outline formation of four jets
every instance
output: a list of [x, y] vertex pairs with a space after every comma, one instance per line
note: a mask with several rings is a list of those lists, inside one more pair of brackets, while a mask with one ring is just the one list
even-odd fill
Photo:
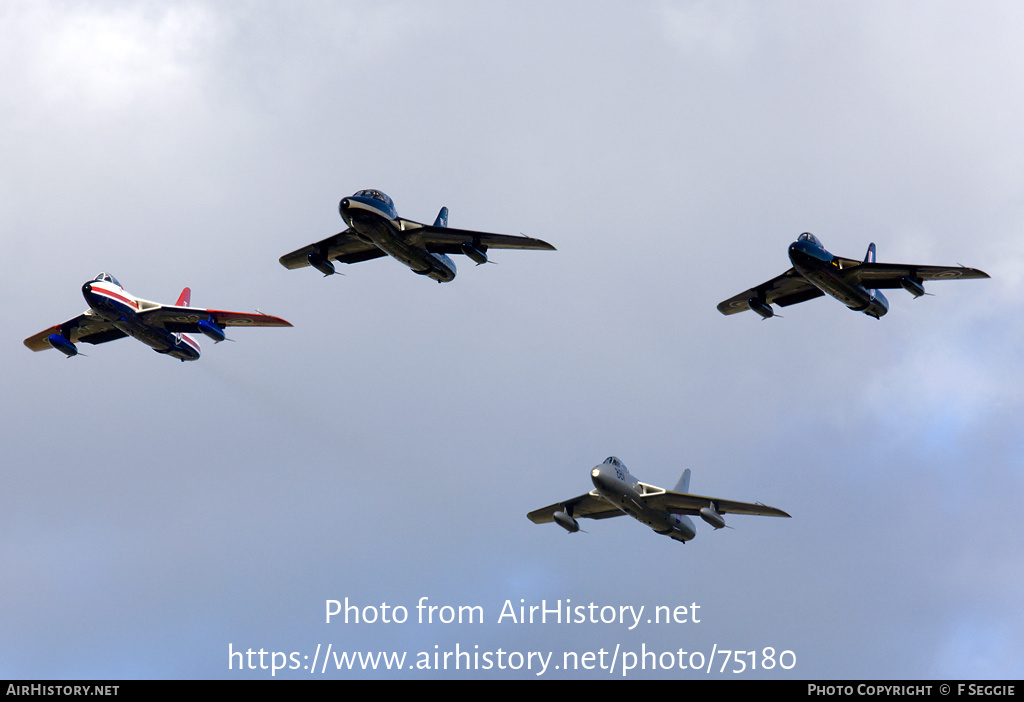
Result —
[[[448, 228], [448, 208], [442, 207], [432, 226], [399, 217], [390, 196], [371, 188], [342, 199], [338, 209], [347, 226], [344, 231], [280, 257], [280, 264], [289, 269], [311, 266], [327, 276], [336, 272], [333, 260], [351, 264], [391, 255], [416, 273], [440, 282], [451, 282], [457, 273], [451, 254], [464, 254], [478, 265], [488, 263], [487, 249], [555, 250], [549, 243], [535, 238]], [[261, 313], [233, 312], [190, 307], [190, 288], [185, 288], [174, 305], [163, 305], [130, 295], [112, 275], [102, 273], [81, 288], [89, 308], [84, 313], [27, 338], [24, 345], [36, 352], [54, 347], [68, 357], [80, 354], [75, 342], [98, 344], [130, 336], [159, 352], [187, 362], [200, 357], [199, 343], [188, 334], [203, 334], [217, 343], [226, 339], [226, 326], [292, 326], [286, 320]], [[863, 262], [831, 255], [811, 233], [803, 233], [788, 249], [793, 268], [774, 278], [720, 303], [717, 310], [727, 315], [751, 309], [764, 319], [777, 316], [771, 305], [788, 306], [828, 294], [852, 309], [880, 319], [889, 309], [881, 288], [904, 288], [916, 298], [925, 294], [923, 281], [990, 277], [973, 268], [876, 263], [873, 242]], [[688, 468], [672, 492], [635, 479], [618, 458], [610, 457], [590, 471], [595, 490], [527, 514], [534, 523], [554, 522], [571, 533], [581, 530], [576, 518], [600, 519], [628, 514], [657, 532], [684, 543], [697, 533], [688, 515], [699, 516], [717, 530], [725, 526], [724, 513], [790, 517], [785, 512], [762, 504], [739, 502], [690, 494]]]

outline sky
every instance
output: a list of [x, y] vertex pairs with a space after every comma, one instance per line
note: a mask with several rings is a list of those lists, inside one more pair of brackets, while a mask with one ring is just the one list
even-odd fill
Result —
[[[1024, 496], [1024, 245], [1023, 6], [1013, 2], [330, 2], [13, 2], [0, 4], [0, 242], [4, 262], [3, 485], [0, 502], [0, 679], [578, 678], [583, 679], [951, 679], [1024, 677], [1024, 535], [1018, 515]], [[485, 267], [458, 256], [459, 277], [441, 286], [388, 258], [342, 267], [343, 277], [282, 268], [278, 256], [342, 230], [337, 201], [365, 187], [388, 192], [403, 217], [430, 222], [447, 205], [452, 227], [541, 237], [557, 252], [495, 251]], [[278, 314], [294, 329], [238, 329], [194, 363], [180, 363], [131, 340], [81, 348], [86, 358], [28, 351], [21, 340], [84, 311], [80, 285], [105, 270], [136, 296], [170, 304], [187, 284], [195, 306]], [[788, 269], [787, 245], [808, 230], [836, 255], [859, 259], [874, 241], [880, 261], [980, 267], [992, 279], [930, 283], [926, 298], [889, 290], [890, 313], [875, 321], [827, 297], [782, 310], [782, 319], [720, 315], [715, 304]], [[689, 467], [693, 493], [778, 506], [792, 519], [733, 516], [722, 531], [697, 521], [698, 538], [681, 545], [628, 518], [585, 522], [577, 535], [526, 520], [526, 512], [590, 490], [589, 469], [614, 454], [642, 481], [670, 488]]]

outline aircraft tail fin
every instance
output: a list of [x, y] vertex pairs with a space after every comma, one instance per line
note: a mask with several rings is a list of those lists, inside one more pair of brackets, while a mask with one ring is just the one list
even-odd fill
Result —
[[672, 492], [687, 494], [689, 493], [689, 487], [691, 472], [687, 467], [684, 471], [680, 479]]
[[190, 306], [190, 298], [191, 292], [189, 287], [185, 287], [180, 294], [176, 303], [176, 306], [182, 306], [186, 307]]
[[[888, 303], [881, 291], [875, 288], [869, 289], [873, 303], [873, 310], [875, 306], [880, 305], [886, 309], [879, 313], [865, 312], [878, 319], [888, 308]], [[868, 247], [864, 262], [865, 264], [869, 263], [874, 264], [876, 261], [876, 246], [873, 241]]]
[[433, 226], [438, 227], [448, 227], [448, 207], [442, 207], [439, 213], [436, 218]]
[[869, 245], [864, 261], [864, 263], [876, 263], [876, 248], [875, 243], [871, 242]]

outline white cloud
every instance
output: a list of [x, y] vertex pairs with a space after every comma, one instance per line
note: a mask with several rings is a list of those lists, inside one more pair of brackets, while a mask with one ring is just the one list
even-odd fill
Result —
[[756, 19], [753, 15], [753, 8], [746, 3], [738, 2], [723, 3], [719, 2], [663, 2], [659, 8], [664, 36], [683, 53], [695, 55], [706, 54], [715, 59], [730, 62], [741, 61], [751, 54], [757, 40], [757, 35], [754, 29]]
[[[79, 119], [91, 112], [111, 113], [146, 105], [154, 109], [181, 99], [192, 87], [211, 43], [216, 39], [219, 27], [215, 14], [200, 4], [126, 4], [112, 8], [105, 4], [34, 4], [6, 8], [7, 30], [3, 32], [4, 53], [17, 64], [15, 73], [20, 77], [18, 99], [21, 109], [67, 111]], [[14, 96], [6, 91], [8, 101]]]

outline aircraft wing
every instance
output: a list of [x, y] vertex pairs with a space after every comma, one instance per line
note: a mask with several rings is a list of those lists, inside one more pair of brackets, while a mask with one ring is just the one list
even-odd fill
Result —
[[719, 499], [717, 498], [667, 491], [661, 493], [643, 497], [647, 505], [653, 508], [675, 514], [698, 515], [701, 508], [707, 507], [713, 504], [720, 514], [739, 514], [782, 517], [791, 517], [785, 511], [759, 503], [750, 503]]
[[752, 297], [762, 299], [768, 304], [777, 304], [784, 307], [825, 295], [822, 291], [810, 283], [794, 269], [790, 268], [783, 274], [760, 285], [745, 291], [718, 304], [717, 308], [723, 315], [729, 315], [751, 309], [746, 302]]
[[[404, 236], [407, 245], [420, 247], [432, 253], [451, 254], [462, 253], [461, 245], [467, 241], [480, 249], [520, 249], [555, 250], [552, 245], [539, 239], [518, 235], [508, 235], [432, 226], [405, 219], [399, 219], [397, 235]], [[359, 238], [350, 228], [333, 236], [306, 246], [280, 257], [279, 262], [288, 269], [295, 269], [310, 265], [307, 258], [308, 254], [315, 251], [327, 259], [350, 264], [382, 257], [388, 255], [374, 245]]]
[[618, 507], [613, 505], [594, 491], [592, 492], [530, 512], [527, 516], [532, 522], [539, 524], [553, 522], [553, 512], [569, 509], [574, 518], [585, 517], [595, 519], [601, 519], [625, 515]]
[[344, 231], [320, 241], [306, 246], [280, 257], [279, 261], [285, 268], [294, 269], [309, 266], [307, 255], [312, 252], [317, 251], [328, 260], [336, 260], [346, 263], [355, 263], [388, 255], [371, 243], [361, 240], [350, 227]]
[[199, 320], [212, 320], [220, 327], [235, 326], [251, 326], [292, 327], [290, 323], [280, 318], [256, 312], [236, 312], [177, 306], [165, 306], [161, 305], [140, 312], [139, 317], [151, 324], [162, 326], [170, 332], [199, 333], [200, 329], [197, 324]]
[[96, 315], [86, 312], [62, 324], [48, 328], [24, 340], [24, 344], [33, 351], [40, 351], [52, 348], [47, 339], [51, 334], [59, 333], [73, 343], [81, 341], [92, 344], [98, 344], [125, 337], [125, 333], [117, 329], [109, 322]]
[[427, 225], [400, 218], [399, 222], [409, 244], [419, 246], [433, 253], [450, 254], [462, 254], [461, 245], [466, 241], [478, 248], [495, 249], [513, 249], [556, 250], [551, 244], [542, 240], [521, 235], [507, 235]]
[[900, 279], [904, 277], [922, 280], [979, 279], [991, 277], [986, 273], [976, 269], [959, 266], [935, 266], [877, 263], [862, 263], [849, 269], [850, 282], [874, 288], [901, 288]]

